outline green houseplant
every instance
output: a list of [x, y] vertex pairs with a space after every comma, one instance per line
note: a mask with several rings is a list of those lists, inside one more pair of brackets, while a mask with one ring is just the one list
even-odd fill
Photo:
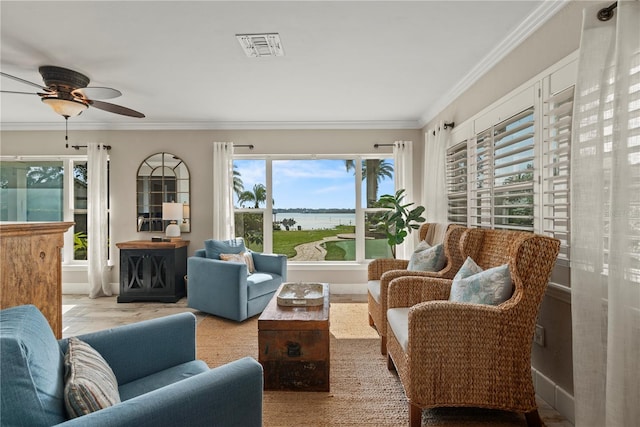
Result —
[[382, 214], [381, 219], [381, 224], [394, 258], [396, 257], [396, 245], [403, 243], [405, 239], [412, 230], [419, 228], [421, 223], [425, 222], [425, 218], [422, 215], [426, 209], [422, 206], [418, 206], [411, 208], [415, 203], [403, 203], [405, 189], [399, 189], [394, 195], [386, 194], [381, 196], [378, 204], [380, 207], [389, 209]]

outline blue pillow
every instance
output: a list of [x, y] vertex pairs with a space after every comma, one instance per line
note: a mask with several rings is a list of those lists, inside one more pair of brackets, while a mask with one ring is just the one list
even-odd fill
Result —
[[498, 305], [507, 300], [511, 297], [513, 290], [513, 286], [508, 265], [506, 264], [483, 271], [469, 256], [456, 275], [453, 280], [449, 301], [494, 305]]
[[246, 250], [243, 238], [235, 238], [237, 239], [226, 240], [222, 241], [220, 240], [209, 239], [204, 242], [206, 258], [215, 259], [219, 260], [222, 253], [227, 254], [238, 254]]
[[434, 272], [442, 270], [446, 264], [446, 259], [442, 243], [432, 247], [427, 242], [423, 241], [419, 243], [411, 257], [407, 269], [409, 271], [429, 271]]

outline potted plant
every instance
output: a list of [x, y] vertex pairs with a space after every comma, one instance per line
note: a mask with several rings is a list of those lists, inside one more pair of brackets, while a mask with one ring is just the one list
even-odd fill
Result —
[[390, 209], [382, 214], [381, 219], [382, 228], [389, 244], [394, 258], [396, 257], [396, 245], [401, 244], [411, 231], [419, 228], [421, 223], [425, 222], [425, 218], [421, 216], [425, 210], [424, 206], [411, 207], [414, 203], [403, 204], [404, 195], [405, 189], [399, 189], [394, 195], [386, 194], [381, 196], [378, 204], [380, 207]]

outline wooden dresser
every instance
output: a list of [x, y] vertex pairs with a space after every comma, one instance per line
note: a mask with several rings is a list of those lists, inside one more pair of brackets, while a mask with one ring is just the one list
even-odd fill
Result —
[[71, 222], [0, 222], [0, 308], [6, 308], [19, 305], [33, 304], [42, 312], [49, 322], [56, 337], [62, 338], [62, 291], [61, 250], [64, 241], [63, 234], [75, 223]]

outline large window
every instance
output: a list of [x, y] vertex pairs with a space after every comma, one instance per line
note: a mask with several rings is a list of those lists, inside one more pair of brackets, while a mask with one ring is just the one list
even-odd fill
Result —
[[394, 167], [392, 158], [348, 158], [297, 159], [235, 159], [234, 164], [234, 194], [236, 234], [244, 237], [247, 244], [252, 250], [262, 250], [287, 254], [290, 261], [355, 261], [390, 256], [390, 250], [379, 227], [380, 210], [376, 205], [381, 194], [394, 194]]
[[70, 244], [65, 243], [63, 257], [65, 263], [76, 261], [85, 261], [87, 257], [87, 158], [78, 157], [52, 160], [48, 159], [9, 159], [0, 161], [0, 221], [72, 221], [76, 224], [68, 231]]

